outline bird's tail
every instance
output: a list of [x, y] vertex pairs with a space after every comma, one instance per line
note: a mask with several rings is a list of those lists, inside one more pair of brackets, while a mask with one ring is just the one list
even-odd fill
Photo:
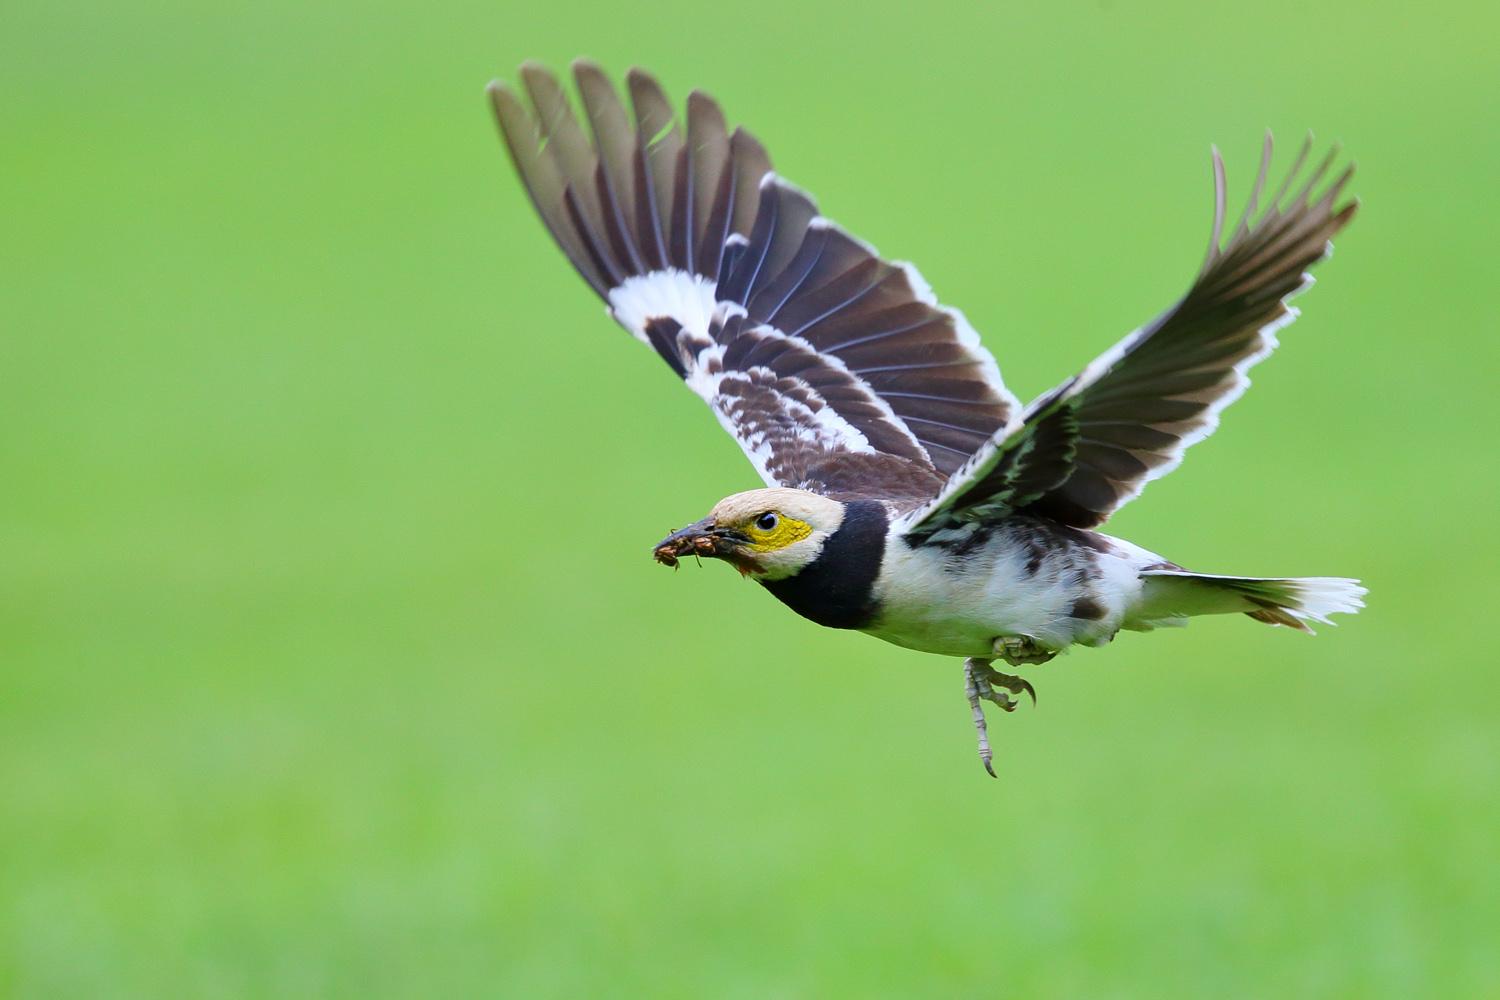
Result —
[[1286, 626], [1311, 633], [1310, 622], [1333, 624], [1328, 616], [1337, 613], [1355, 613], [1364, 606], [1363, 597], [1368, 591], [1355, 579], [1319, 577], [1295, 578], [1255, 578], [1222, 576], [1163, 569], [1142, 571], [1145, 588], [1141, 618], [1164, 624], [1174, 620], [1196, 615], [1241, 612], [1261, 622]]

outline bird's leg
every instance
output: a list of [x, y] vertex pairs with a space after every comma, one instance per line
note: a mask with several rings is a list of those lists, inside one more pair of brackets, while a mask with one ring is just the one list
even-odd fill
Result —
[[979, 757], [987, 772], [993, 777], [997, 777], [992, 765], [992, 751], [988, 741], [987, 728], [981, 701], [987, 700], [993, 702], [1006, 712], [1014, 711], [1019, 702], [994, 689], [996, 684], [1014, 694], [1027, 692], [1035, 704], [1035, 693], [1030, 684], [1021, 678], [996, 671], [989, 665], [993, 662], [985, 658], [969, 657], [964, 662], [965, 694], [970, 704], [974, 723], [977, 733]]
[[992, 751], [988, 740], [986, 723], [981, 702], [981, 690], [987, 689], [993, 693], [987, 681], [982, 681], [976, 674], [976, 669], [989, 670], [989, 661], [975, 658], [967, 658], [964, 663], [965, 693], [971, 707], [973, 722], [977, 732], [978, 751], [982, 764], [991, 777], [997, 777], [992, 765]]

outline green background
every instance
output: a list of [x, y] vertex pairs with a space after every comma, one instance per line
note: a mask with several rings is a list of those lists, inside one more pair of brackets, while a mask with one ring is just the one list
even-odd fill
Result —
[[[0, 995], [21, 997], [650, 996], [1384, 997], [1500, 995], [1495, 492], [1497, 82], [1493, 6], [1184, 6], [763, 3], [116, 4], [7, 0], [0, 21]], [[1199, 262], [1210, 216], [1209, 142], [1225, 151], [1235, 205], [1253, 176], [1261, 129], [1345, 142], [1364, 208], [1273, 358], [1214, 438], [1110, 525], [1114, 532], [1204, 571], [1363, 576], [1370, 608], [1314, 640], [1229, 617], [1074, 653], [1034, 672], [1042, 703], [994, 721], [1001, 781], [977, 764], [958, 664], [806, 624], [720, 565], [671, 573], [649, 563], [650, 544], [756, 478], [736, 448], [658, 360], [614, 327], [542, 232], [498, 145], [481, 88], [529, 57], [561, 67], [576, 54], [653, 69], [677, 100], [702, 85], [765, 141], [782, 172], [819, 195], [825, 211], [893, 256], [916, 261], [944, 300], [964, 308], [1023, 399], [1050, 386], [1179, 295]]]

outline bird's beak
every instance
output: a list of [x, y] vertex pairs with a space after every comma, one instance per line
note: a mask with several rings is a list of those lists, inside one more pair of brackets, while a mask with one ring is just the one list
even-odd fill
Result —
[[736, 530], [719, 527], [712, 518], [706, 518], [669, 535], [654, 547], [653, 554], [656, 561], [666, 566], [676, 566], [679, 559], [685, 556], [698, 556], [714, 558], [724, 558], [734, 554], [750, 540]]

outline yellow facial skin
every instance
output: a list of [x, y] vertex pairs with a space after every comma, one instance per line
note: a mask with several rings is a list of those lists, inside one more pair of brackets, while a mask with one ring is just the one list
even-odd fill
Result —
[[757, 525], [759, 517], [749, 520], [740, 526], [740, 530], [751, 540], [747, 548], [753, 552], [766, 553], [779, 550], [806, 538], [812, 534], [813, 528], [806, 522], [777, 513], [777, 523], [769, 530], [764, 530]]

